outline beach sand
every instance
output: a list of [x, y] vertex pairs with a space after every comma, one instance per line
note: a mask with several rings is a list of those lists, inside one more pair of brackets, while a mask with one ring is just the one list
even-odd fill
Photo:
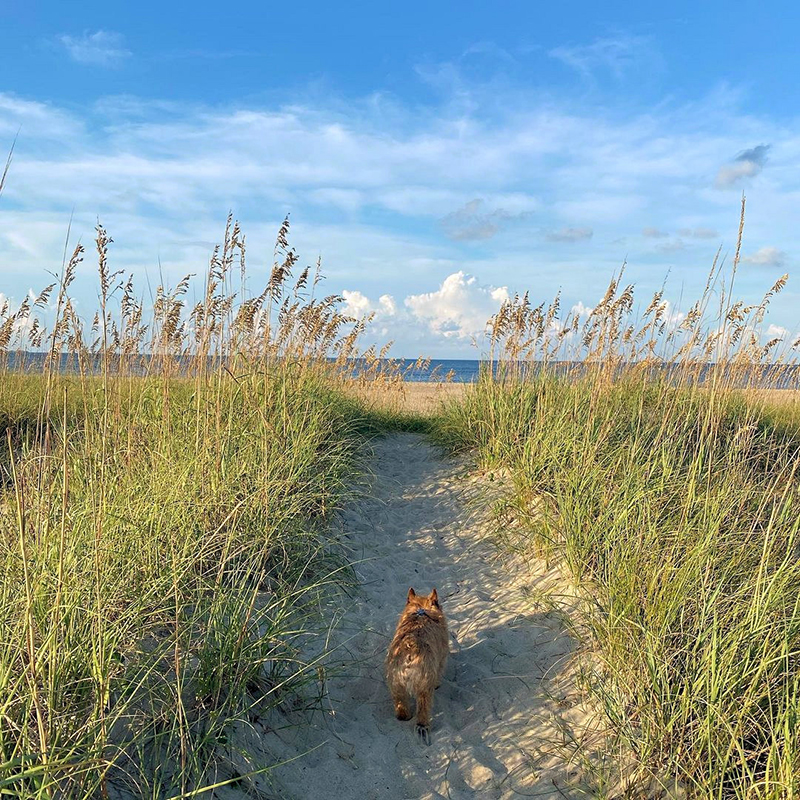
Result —
[[[368, 404], [389, 410], [412, 414], [430, 415], [436, 412], [443, 402], [460, 399], [468, 391], [471, 384], [463, 383], [432, 383], [407, 381], [397, 386], [382, 388], [378, 386], [370, 386], [365, 390], [354, 390]], [[746, 391], [750, 398], [757, 398], [766, 405], [793, 411], [800, 410], [800, 391], [773, 389], [750, 389]]]
[[397, 413], [431, 415], [446, 401], [460, 399], [471, 384], [442, 382], [415, 382], [405, 381], [384, 386], [377, 384], [360, 385], [354, 382], [350, 390], [364, 402], [366, 406]]
[[[470, 472], [466, 463], [445, 457], [422, 436], [397, 433], [374, 442], [373, 477], [367, 495], [339, 516], [339, 539], [350, 550], [359, 584], [351, 598], [339, 609], [340, 623], [331, 636], [323, 710], [312, 713], [309, 727], [307, 711], [283, 710], [238, 731], [235, 749], [250, 755], [241, 772], [276, 759], [289, 761], [265, 778], [256, 780], [267, 796], [299, 800], [325, 798], [346, 799], [568, 797], [603, 796], [605, 782], [616, 769], [595, 708], [583, 697], [576, 681], [578, 642], [567, 630], [574, 599], [559, 573], [542, 561], [526, 562], [503, 556], [489, 538], [491, 529], [484, 503], [474, 502], [495, 482]], [[426, 593], [437, 587], [451, 632], [451, 654], [445, 677], [433, 700], [432, 745], [427, 747], [414, 736], [414, 723], [396, 721], [382, 672], [385, 653], [409, 586]], [[242, 790], [227, 787], [214, 796], [244, 798]], [[417, 392], [428, 401], [437, 393]]]

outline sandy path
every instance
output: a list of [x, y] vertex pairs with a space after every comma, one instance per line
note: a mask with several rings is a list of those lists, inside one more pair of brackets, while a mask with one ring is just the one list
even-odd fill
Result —
[[[558, 581], [543, 565], [508, 562], [487, 539], [488, 522], [470, 501], [480, 485], [459, 462], [444, 457], [421, 436], [400, 433], [375, 442], [371, 495], [341, 515], [342, 540], [352, 551], [361, 588], [345, 609], [334, 643], [336, 648], [329, 661], [325, 711], [313, 714], [312, 726], [272, 721], [259, 732], [260, 744], [274, 757], [289, 759], [312, 748], [318, 748], [273, 772], [270, 796], [301, 799], [581, 797], [602, 797], [602, 764], [589, 754], [587, 729], [590, 716], [573, 685], [571, 658], [577, 644], [565, 630], [563, 613], [542, 600]], [[409, 586], [426, 593], [436, 585], [451, 630], [451, 656], [444, 680], [434, 699], [431, 747], [426, 747], [414, 737], [414, 723], [395, 720], [383, 677], [383, 658]]]

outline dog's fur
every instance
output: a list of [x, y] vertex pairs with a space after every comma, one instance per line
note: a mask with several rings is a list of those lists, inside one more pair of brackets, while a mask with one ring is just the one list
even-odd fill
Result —
[[434, 587], [430, 595], [417, 595], [412, 587], [408, 592], [406, 606], [401, 615], [386, 657], [386, 674], [388, 686], [393, 700], [396, 717], [401, 720], [411, 719], [410, 698], [416, 698], [417, 734], [426, 744], [430, 745], [430, 721], [434, 689], [440, 684], [449, 652], [447, 624], [438, 600], [437, 591]]

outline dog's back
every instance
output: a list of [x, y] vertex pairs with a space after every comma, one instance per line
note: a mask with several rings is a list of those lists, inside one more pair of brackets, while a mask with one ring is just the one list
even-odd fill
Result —
[[411, 718], [410, 703], [412, 698], [416, 699], [417, 733], [426, 744], [430, 744], [430, 717], [434, 689], [439, 685], [446, 664], [448, 653], [448, 637], [446, 621], [438, 600], [438, 595], [435, 587], [429, 596], [417, 595], [411, 587], [408, 593], [406, 606], [401, 615], [386, 657], [386, 673], [388, 686], [394, 702], [395, 713], [398, 719], [407, 720]]

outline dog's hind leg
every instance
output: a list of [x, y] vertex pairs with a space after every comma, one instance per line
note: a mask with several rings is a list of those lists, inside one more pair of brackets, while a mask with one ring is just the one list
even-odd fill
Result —
[[426, 690], [420, 692], [417, 697], [417, 717], [416, 732], [420, 739], [427, 745], [431, 745], [430, 728], [430, 722], [432, 703], [432, 690]]
[[408, 694], [404, 687], [399, 687], [393, 684], [391, 691], [394, 707], [395, 715], [397, 719], [403, 721], [411, 719], [412, 715], [410, 709], [410, 699]]

